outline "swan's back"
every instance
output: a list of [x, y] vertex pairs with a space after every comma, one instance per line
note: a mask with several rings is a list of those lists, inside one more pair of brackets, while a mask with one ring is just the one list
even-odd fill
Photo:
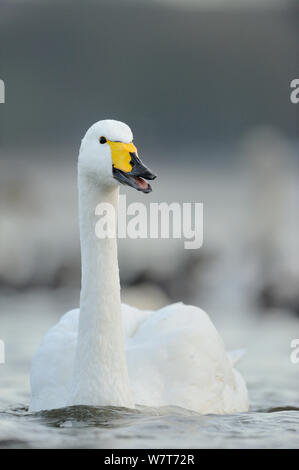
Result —
[[216, 329], [206, 313], [197, 307], [177, 303], [170, 305], [158, 311], [154, 312], [143, 321], [133, 338], [128, 343], [127, 354], [131, 381], [134, 385], [135, 402], [149, 406], [154, 399], [155, 406], [175, 405], [205, 413], [222, 413], [249, 409], [246, 387], [242, 378], [233, 368], [230, 360], [225, 350], [224, 344]]

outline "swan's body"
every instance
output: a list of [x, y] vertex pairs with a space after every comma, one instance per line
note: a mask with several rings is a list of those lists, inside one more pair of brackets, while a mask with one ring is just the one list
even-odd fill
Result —
[[[166, 307], [158, 311], [142, 311], [122, 304], [122, 311], [126, 344], [126, 354], [130, 381], [134, 403], [149, 406], [160, 406], [175, 405], [205, 413], [223, 413], [247, 410], [248, 405], [246, 387], [240, 374], [232, 368], [232, 359], [226, 355], [222, 340], [206, 314], [199, 308], [178, 303]], [[68, 403], [69, 388], [75, 356], [78, 332], [79, 308], [66, 313], [56, 325], [47, 333], [33, 362], [32, 384], [33, 392], [31, 409], [36, 410], [63, 407]], [[43, 368], [47, 358], [47, 371]], [[100, 404], [110, 404], [109, 400]], [[97, 395], [93, 404], [97, 403]]]
[[[134, 155], [131, 130], [125, 125], [114, 121], [101, 121], [90, 128], [82, 142], [79, 158], [79, 204], [82, 265], [82, 281], [80, 308], [69, 312], [47, 333], [33, 360], [31, 375], [31, 411], [58, 408], [70, 405], [85, 405], [100, 406], [107, 405], [131, 407], [135, 405], [158, 406], [176, 405], [204, 413], [228, 413], [248, 410], [248, 399], [245, 381], [233, 367], [233, 360], [226, 352], [221, 338], [206, 313], [198, 308], [177, 303], [154, 312], [140, 310], [120, 304], [120, 290], [117, 257], [116, 237], [98, 239], [95, 233], [95, 208], [99, 202], [109, 203], [117, 209], [118, 193], [117, 179], [145, 192], [151, 191], [149, 185], [138, 176], [153, 179], [151, 172], [142, 165], [139, 159], [134, 166], [125, 161], [125, 150]], [[104, 146], [99, 145], [99, 139], [105, 136]], [[111, 226], [115, 231], [115, 219], [111, 217]], [[112, 176], [111, 163], [114, 167]]]

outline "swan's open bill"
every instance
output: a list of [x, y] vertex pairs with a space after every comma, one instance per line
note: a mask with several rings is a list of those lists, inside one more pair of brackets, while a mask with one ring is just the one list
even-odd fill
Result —
[[129, 185], [136, 189], [145, 193], [151, 192], [152, 188], [145, 180], [152, 180], [156, 178], [152, 171], [144, 165], [137, 155], [137, 150], [133, 143], [127, 144], [119, 142], [108, 142], [111, 148], [113, 167], [113, 177], [122, 184]]
[[157, 311], [143, 311], [121, 304], [116, 233], [110, 238], [98, 238], [95, 234], [96, 215], [95, 208], [101, 202], [111, 204], [117, 213], [119, 185], [126, 184], [146, 193], [152, 191], [147, 181], [156, 177], [139, 159], [130, 128], [126, 124], [112, 120], [104, 120], [96, 123], [86, 132], [81, 144], [78, 165], [79, 212], [82, 270], [80, 308], [66, 313], [61, 319], [45, 336], [33, 359], [31, 374], [31, 411], [59, 408], [71, 405], [112, 406], [133, 407], [137, 404], [155, 407], [172, 405], [190, 409], [202, 413], [230, 413], [248, 410], [248, 397], [245, 383], [241, 375], [233, 367], [238, 354], [228, 357], [222, 339], [206, 313], [197, 307], [180, 303], [169, 305]]

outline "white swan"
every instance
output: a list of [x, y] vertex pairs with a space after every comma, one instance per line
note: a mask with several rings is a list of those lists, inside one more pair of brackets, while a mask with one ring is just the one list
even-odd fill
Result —
[[143, 311], [121, 304], [116, 238], [97, 238], [95, 231], [96, 218], [95, 209], [99, 202], [108, 202], [116, 208], [118, 203], [119, 181], [147, 193], [152, 189], [143, 178], [154, 179], [154, 174], [142, 164], [137, 154], [130, 128], [126, 124], [113, 120], [104, 120], [96, 123], [88, 130], [81, 144], [78, 166], [79, 208], [82, 265], [82, 281], [80, 301], [80, 308], [66, 313], [61, 319], [45, 336], [33, 359], [31, 374], [31, 397], [30, 412], [74, 405], [102, 406], [107, 405], [134, 408], [135, 404], [154, 407], [175, 405], [202, 413], [229, 413], [248, 410], [248, 397], [245, 382], [241, 376], [233, 367], [234, 358], [226, 353], [222, 340], [207, 314], [197, 307], [176, 303], [154, 312]]

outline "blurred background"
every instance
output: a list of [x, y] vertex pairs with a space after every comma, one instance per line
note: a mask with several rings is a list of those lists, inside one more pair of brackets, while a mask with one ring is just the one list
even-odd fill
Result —
[[[28, 402], [28, 375], [31, 356], [46, 330], [67, 310], [79, 305], [80, 260], [77, 214], [76, 163], [81, 137], [94, 121], [106, 118], [122, 119], [132, 127], [135, 142], [144, 161], [159, 175], [149, 197], [124, 189], [128, 202], [204, 202], [204, 244], [200, 250], [184, 250], [183, 240], [120, 240], [119, 253], [123, 301], [144, 308], [156, 308], [177, 300], [198, 305], [209, 312], [229, 348], [244, 346], [249, 350], [243, 366], [251, 388], [252, 403], [261, 406], [298, 405], [299, 365], [290, 364], [290, 340], [299, 337], [299, 206], [298, 107], [290, 102], [290, 81], [298, 77], [299, 10], [297, 1], [201, 0], [88, 0], [84, 2], [75, 0], [2, 0], [0, 19], [0, 77], [6, 84], [6, 103], [0, 106], [0, 338], [5, 339], [7, 363], [0, 371], [2, 383], [2, 400]], [[286, 374], [278, 380], [277, 367]], [[274, 387], [283, 391], [273, 398]]]

